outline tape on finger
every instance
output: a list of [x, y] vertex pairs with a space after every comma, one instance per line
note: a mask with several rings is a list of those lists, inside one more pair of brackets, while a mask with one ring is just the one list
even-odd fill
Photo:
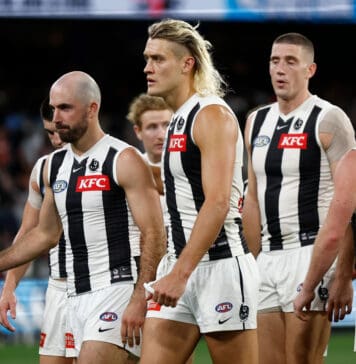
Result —
[[152, 282], [146, 283], [147, 282], [143, 283], [143, 285], [144, 287], [148, 294], [149, 293], [153, 295], [155, 291], [153, 287], [151, 286], [156, 282]]

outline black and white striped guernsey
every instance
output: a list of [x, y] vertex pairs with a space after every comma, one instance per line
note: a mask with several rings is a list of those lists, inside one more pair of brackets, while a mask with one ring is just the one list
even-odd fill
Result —
[[116, 169], [117, 158], [122, 151], [130, 146], [126, 143], [106, 134], [89, 150], [81, 156], [74, 155], [70, 143], [60, 150], [52, 153], [49, 158], [49, 183], [53, 190], [55, 201], [62, 223], [66, 242], [67, 282], [69, 295], [73, 295], [104, 288], [118, 282], [134, 282], [137, 277], [137, 267], [133, 257], [139, 255], [139, 231], [132, 218], [123, 188], [118, 184]]
[[[215, 104], [222, 105], [232, 111], [226, 103], [221, 98], [214, 96], [202, 97], [195, 94], [181, 106], [179, 110], [173, 115], [167, 132], [163, 155], [163, 174], [165, 193], [170, 219], [170, 225], [168, 235], [168, 252], [178, 257], [189, 239], [194, 224], [204, 200], [204, 196], [201, 178], [201, 159], [200, 150], [196, 145], [192, 136], [194, 123], [200, 110], [209, 105]], [[240, 130], [236, 148], [236, 156], [232, 190], [230, 200], [230, 209], [218, 237], [208, 251], [203, 257], [201, 261], [216, 260], [246, 254], [248, 250], [242, 233], [241, 222], [241, 205], [243, 193], [242, 165], [243, 161], [243, 140]]]
[[[56, 279], [67, 278], [66, 266], [65, 247], [65, 242], [63, 234], [59, 241], [58, 245], [51, 249], [50, 250], [48, 255], [49, 275], [51, 278]], [[36, 171], [36, 183], [39, 188], [40, 193], [43, 200], [45, 189], [43, 179], [43, 172], [45, 163], [47, 159], [48, 155], [47, 155], [38, 159], [33, 169]]]
[[287, 115], [280, 114], [277, 102], [258, 110], [251, 126], [250, 136], [252, 163], [257, 182], [257, 192], [261, 215], [262, 235], [262, 250], [266, 251], [286, 249], [291, 249], [313, 244], [319, 228], [324, 220], [332, 197], [333, 189], [332, 175], [326, 153], [322, 147], [319, 138], [319, 126], [325, 113], [336, 107], [328, 102], [314, 95], [310, 97], [296, 109]]

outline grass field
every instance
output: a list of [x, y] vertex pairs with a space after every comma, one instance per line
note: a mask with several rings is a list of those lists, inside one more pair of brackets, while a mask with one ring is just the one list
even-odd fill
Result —
[[[325, 364], [356, 364], [356, 353], [353, 353], [354, 330], [352, 329], [343, 330], [339, 329], [334, 329], [329, 345], [328, 354]], [[6, 346], [0, 346], [0, 364], [37, 364], [38, 362], [37, 347], [20, 345], [8, 345]], [[212, 364], [204, 341], [202, 339], [197, 348], [195, 354], [194, 364]], [[227, 361], [226, 364], [234, 363], [231, 361]]]

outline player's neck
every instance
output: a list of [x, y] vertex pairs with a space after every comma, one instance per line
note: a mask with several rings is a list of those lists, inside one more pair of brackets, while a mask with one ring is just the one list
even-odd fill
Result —
[[280, 97], [277, 98], [280, 112], [286, 115], [298, 108], [301, 104], [303, 104], [311, 95], [310, 93], [307, 89], [306, 92], [301, 93], [290, 99], [284, 99]]
[[89, 128], [86, 132], [77, 142], [73, 143], [72, 144], [72, 148], [73, 152], [79, 156], [85, 153], [95, 145], [105, 134], [103, 130], [101, 129], [99, 125], [97, 125], [97, 126], [93, 128]]

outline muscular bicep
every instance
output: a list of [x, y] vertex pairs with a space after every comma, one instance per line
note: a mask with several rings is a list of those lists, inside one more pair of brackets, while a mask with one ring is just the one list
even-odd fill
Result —
[[236, 146], [237, 138], [241, 137], [238, 132], [237, 121], [230, 111], [224, 107], [216, 105], [210, 105], [199, 112], [194, 125], [193, 134], [194, 139], [201, 153], [201, 168], [203, 189], [206, 201], [211, 197], [215, 199], [220, 198], [227, 200], [230, 198], [236, 155]]
[[47, 159], [44, 170], [44, 175], [43, 179], [45, 187], [45, 191], [44, 196], [39, 214], [39, 219], [37, 227], [37, 233], [43, 239], [48, 241], [48, 245], [53, 246], [57, 244], [61, 235], [62, 231], [62, 226], [60, 218], [55, 203], [53, 191], [51, 187], [49, 186], [47, 173], [48, 165], [48, 161]]
[[348, 151], [355, 146], [355, 134], [351, 122], [345, 113], [340, 108], [333, 108], [326, 113], [320, 123], [319, 130], [319, 136], [323, 147], [326, 152], [329, 163], [332, 164], [340, 160], [341, 157]]
[[15, 243], [17, 239], [29, 231], [37, 225], [39, 221], [39, 209], [34, 207], [27, 201], [24, 208], [23, 212], [21, 225], [19, 229], [15, 239], [14, 242]]

